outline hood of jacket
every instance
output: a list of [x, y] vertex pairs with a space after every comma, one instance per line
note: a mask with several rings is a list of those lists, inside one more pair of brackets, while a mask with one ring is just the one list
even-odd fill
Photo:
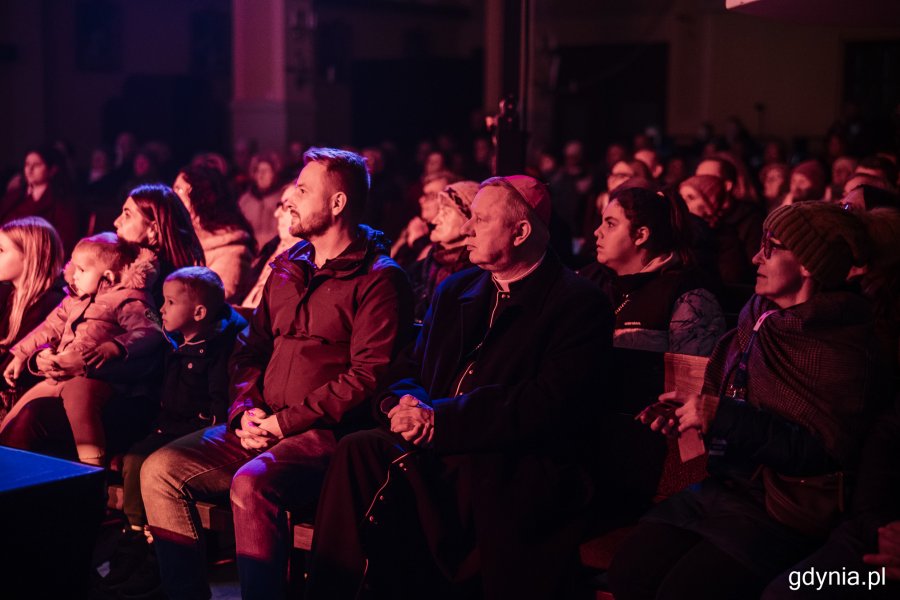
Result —
[[[156, 282], [160, 273], [160, 267], [158, 257], [151, 249], [141, 248], [136, 259], [121, 270], [118, 282], [114, 284], [104, 281], [100, 284], [97, 295], [108, 293], [113, 291], [133, 289], [138, 290], [149, 290]], [[64, 268], [63, 275], [66, 284], [66, 292], [69, 296], [78, 297], [86, 296], [86, 294], [80, 294], [75, 290], [73, 282], [73, 267], [71, 262], [67, 262]]]
[[[383, 233], [363, 224], [359, 224], [356, 239], [337, 257], [327, 260], [320, 269], [329, 271], [335, 278], [348, 278], [360, 271], [367, 269], [373, 258], [380, 255], [389, 255], [390, 246], [387, 239]], [[310, 268], [315, 269], [315, 264], [314, 260], [315, 250], [310, 242], [303, 240], [275, 258], [271, 265], [273, 269], [282, 269], [300, 276], [305, 275], [305, 270]]]

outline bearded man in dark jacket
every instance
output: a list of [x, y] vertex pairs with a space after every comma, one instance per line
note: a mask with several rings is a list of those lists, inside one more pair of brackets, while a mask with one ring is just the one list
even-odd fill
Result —
[[370, 413], [365, 403], [384, 382], [389, 365], [408, 337], [412, 324], [412, 294], [406, 275], [388, 256], [388, 245], [381, 233], [359, 224], [370, 182], [362, 157], [346, 151], [313, 148], [306, 153], [304, 167], [285, 206], [292, 214], [291, 234], [305, 239], [275, 259], [260, 303], [244, 332], [238, 338], [229, 364], [231, 406], [226, 423], [181, 438], [151, 456], [142, 468], [142, 492], [151, 531], [155, 537], [164, 590], [169, 598], [210, 598], [200, 524], [192, 507], [193, 501], [230, 492], [233, 509], [237, 556], [243, 598], [282, 598], [291, 539], [284, 510], [299, 510], [314, 503], [337, 439], [354, 425], [357, 415]]
[[602, 401], [596, 395], [603, 384], [611, 350], [613, 315], [601, 291], [563, 266], [549, 248], [550, 197], [544, 185], [528, 176], [497, 177], [483, 182], [473, 202], [471, 218], [462, 229], [474, 268], [449, 276], [435, 294], [409, 364], [410, 376], [395, 383], [377, 407], [388, 427], [352, 434], [341, 441], [328, 471], [318, 512], [307, 598], [354, 598], [364, 582], [378, 598], [470, 597], [503, 598], [569, 598], [577, 565], [578, 515], [591, 498], [588, 445]]

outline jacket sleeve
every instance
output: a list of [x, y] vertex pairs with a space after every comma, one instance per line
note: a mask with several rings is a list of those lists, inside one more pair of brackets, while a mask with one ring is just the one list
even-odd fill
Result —
[[149, 297], [145, 300], [133, 298], [127, 300], [119, 306], [116, 316], [119, 325], [124, 329], [125, 333], [115, 337], [114, 341], [120, 345], [125, 351], [125, 358], [137, 358], [150, 355], [156, 352], [166, 341], [155, 309], [150, 301]]
[[712, 351], [717, 341], [725, 332], [725, 319], [721, 307], [711, 292], [704, 289], [696, 289], [684, 293], [676, 300], [670, 321], [669, 332], [669, 352], [699, 356], [708, 356]]
[[69, 313], [75, 300], [67, 296], [58, 306], [47, 315], [43, 322], [18, 342], [11, 350], [14, 355], [22, 359], [26, 360], [37, 351], [48, 347], [57, 348], [65, 328]]
[[543, 347], [529, 350], [539, 354], [539, 361], [533, 372], [522, 373], [519, 381], [480, 386], [467, 394], [435, 400], [434, 447], [437, 452], [447, 454], [505, 450], [547, 444], [581, 434], [595, 425], [595, 417], [601, 401], [596, 397], [606, 382], [605, 371], [610, 362], [612, 343], [613, 317], [610, 305], [597, 288], [565, 301], [565, 313], [547, 317], [553, 324], [545, 324], [549, 332], [547, 342]]
[[840, 468], [836, 460], [829, 455], [821, 439], [802, 426], [769, 411], [729, 398], [721, 398], [707, 437], [720, 438], [727, 441], [727, 454], [768, 466], [785, 475], [813, 475], [832, 472]]
[[401, 269], [392, 266], [372, 271], [367, 277], [367, 281], [357, 297], [358, 305], [353, 318], [349, 352], [349, 368], [334, 379], [310, 392], [304, 400], [277, 413], [279, 424], [285, 436], [303, 432], [317, 423], [336, 425], [347, 411], [370, 398], [383, 383], [392, 361], [405, 341], [412, 326], [412, 294], [407, 276]]
[[262, 299], [250, 318], [247, 326], [238, 336], [228, 363], [230, 406], [227, 417], [227, 423], [230, 429], [237, 429], [242, 412], [253, 408], [262, 408], [268, 413], [272, 412], [263, 399], [262, 394], [262, 379], [267, 365], [272, 355], [274, 342], [269, 311], [269, 298], [272, 279], [271, 275], [265, 285]]

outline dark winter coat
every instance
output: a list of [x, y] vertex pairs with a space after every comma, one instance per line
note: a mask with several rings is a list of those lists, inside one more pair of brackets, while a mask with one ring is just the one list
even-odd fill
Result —
[[[866, 423], [865, 416], [882, 389], [877, 342], [873, 335], [871, 314], [865, 299], [848, 292], [821, 292], [807, 302], [771, 314], [763, 323], [749, 353], [746, 402], [722, 398], [706, 438], [711, 454], [709, 465], [710, 476], [696, 489], [685, 490], [660, 504], [646, 517], [694, 531], [762, 577], [771, 578], [810, 551], [818, 541], [776, 522], [766, 513], [764, 488], [760, 477], [754, 476], [760, 465], [786, 475], [816, 475], [853, 468]], [[737, 330], [723, 337], [710, 359], [705, 378], [704, 394], [721, 394], [730, 383], [741, 352], [746, 348], [754, 325], [764, 312], [778, 307], [766, 299], [754, 295], [741, 314]]]
[[209, 335], [203, 339], [184, 343], [179, 333], [171, 337], [173, 344], [167, 352], [164, 370], [164, 381], [161, 394], [161, 410], [157, 422], [160, 433], [182, 435], [213, 424], [224, 422], [228, 406], [228, 361], [238, 335], [247, 325], [247, 321], [227, 304], [223, 308], [222, 315]]
[[245, 410], [256, 406], [276, 415], [282, 432], [287, 436], [315, 428], [334, 429], [348, 425], [347, 412], [369, 415], [370, 407], [362, 405], [382, 385], [390, 363], [409, 338], [412, 328], [412, 295], [406, 273], [388, 257], [388, 249], [382, 233], [360, 224], [358, 236], [343, 253], [317, 268], [314, 261], [314, 247], [304, 240], [275, 259], [259, 305], [251, 317], [249, 326], [238, 338], [229, 366], [231, 405], [227, 420], [233, 429]]
[[606, 266], [596, 262], [581, 270], [579, 274], [596, 283], [607, 295], [616, 313], [614, 347], [657, 352], [669, 352], [702, 356], [708, 356], [718, 340], [725, 332], [725, 319], [720, 305], [699, 272], [693, 269], [685, 269], [674, 256], [655, 270], [620, 276]]
[[[540, 266], [525, 279], [512, 283], [508, 295], [500, 292], [488, 272], [475, 268], [452, 275], [437, 289], [410, 362], [415, 375], [390, 386], [392, 395], [380, 403], [384, 412], [404, 394], [411, 394], [434, 407], [433, 452], [457, 471], [454, 481], [463, 514], [470, 514], [487, 597], [503, 597], [512, 589], [530, 588], [530, 597], [550, 597], [559, 588], [558, 569], [574, 551], [577, 538], [571, 536], [573, 520], [591, 497], [586, 446], [593, 433], [611, 350], [613, 318], [609, 303], [597, 287], [562, 266], [554, 254], [548, 253]], [[431, 548], [447, 549], [440, 523], [427, 520], [423, 523]], [[515, 565], [542, 564], [541, 570], [519, 569]], [[461, 565], [443, 565], [449, 573]]]

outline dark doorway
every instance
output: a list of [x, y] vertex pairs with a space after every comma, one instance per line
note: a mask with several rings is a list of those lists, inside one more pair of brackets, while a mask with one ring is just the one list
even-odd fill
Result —
[[666, 121], [665, 115], [667, 81], [668, 45], [663, 43], [651, 44], [622, 44], [564, 47], [559, 48], [559, 67], [556, 85], [555, 120], [556, 143], [561, 144], [570, 139], [581, 139], [597, 150], [614, 141], [629, 142], [635, 134], [652, 124], [665, 133]]

